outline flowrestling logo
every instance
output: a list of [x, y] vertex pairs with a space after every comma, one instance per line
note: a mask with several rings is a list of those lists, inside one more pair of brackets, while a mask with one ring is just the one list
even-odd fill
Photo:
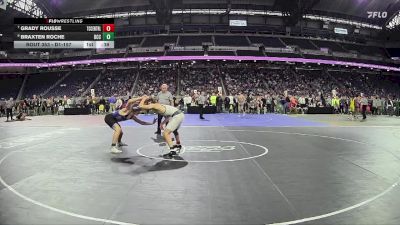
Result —
[[368, 11], [367, 14], [368, 14], [368, 18], [378, 18], [382, 19], [383, 18], [387, 18], [388, 14], [387, 12], [372, 11]]
[[219, 146], [215, 145], [217, 146], [184, 146], [184, 148], [185, 152], [196, 153], [216, 153], [226, 151], [231, 151], [236, 150], [236, 146]]

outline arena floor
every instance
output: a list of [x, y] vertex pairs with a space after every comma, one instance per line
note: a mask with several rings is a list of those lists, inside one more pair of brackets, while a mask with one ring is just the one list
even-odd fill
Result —
[[[208, 119], [200, 122], [197, 115], [186, 115], [185, 122], [180, 131], [184, 147], [181, 155], [170, 160], [159, 157], [165, 146], [154, 134], [155, 126], [141, 126], [129, 122], [123, 124], [124, 140], [128, 145], [120, 156], [108, 153], [112, 132], [103, 121], [103, 116], [51, 116], [33, 117], [32, 121], [0, 123], [0, 224], [276, 224], [399, 224], [400, 218], [400, 118], [379, 116], [368, 118], [367, 122], [349, 121], [346, 116], [332, 115], [314, 115], [297, 116], [275, 115], [247, 115], [241, 118], [234, 114], [204, 115]], [[141, 116], [146, 120], [152, 120], [153, 116]]]

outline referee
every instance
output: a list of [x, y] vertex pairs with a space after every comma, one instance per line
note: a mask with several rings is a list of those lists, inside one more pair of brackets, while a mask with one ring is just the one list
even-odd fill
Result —
[[13, 118], [13, 114], [12, 110], [14, 106], [15, 102], [14, 104], [14, 100], [15, 99], [11, 98], [7, 101], [6, 102], [6, 111], [7, 123], [9, 120], [9, 116], [11, 119], [11, 121], [15, 120]]
[[368, 99], [363, 95], [365, 94], [361, 93], [361, 98], [360, 102], [362, 113], [362, 117], [363, 115], [362, 121], [365, 121], [367, 117], [366, 116], [366, 112], [368, 104]]
[[204, 105], [206, 101], [205, 93], [202, 91], [200, 95], [198, 97], [197, 101], [199, 109], [200, 119], [202, 119], [202, 120], [206, 118], [203, 117]]
[[[160, 88], [161, 91], [157, 94], [157, 99], [158, 103], [168, 105], [174, 106], [173, 96], [172, 95], [168, 90], [168, 85], [166, 84], [162, 84]], [[161, 136], [161, 131], [160, 126], [163, 116], [159, 114], [158, 115], [157, 131], [154, 133]]]

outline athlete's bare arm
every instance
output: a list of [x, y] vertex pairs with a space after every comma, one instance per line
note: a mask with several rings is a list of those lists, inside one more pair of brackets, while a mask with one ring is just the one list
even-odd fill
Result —
[[140, 102], [139, 106], [141, 109], [148, 110], [153, 110], [159, 113], [164, 113], [162, 112], [166, 110], [158, 103], [154, 103], [146, 104], [146, 102], [151, 98], [148, 96], [142, 96], [141, 102]]
[[138, 123], [142, 125], [151, 125], [155, 124], [155, 123], [157, 120], [157, 118], [155, 118], [154, 117], [153, 122], [149, 122], [143, 121], [138, 118], [134, 115], [131, 119]]

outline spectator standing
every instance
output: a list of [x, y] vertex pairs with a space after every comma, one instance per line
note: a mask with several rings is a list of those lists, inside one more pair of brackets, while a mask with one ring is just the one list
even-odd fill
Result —
[[229, 102], [230, 103], [229, 95], [228, 97], [227, 95], [224, 99], [224, 111], [227, 112], [231, 112], [229, 110], [230, 106]]
[[303, 115], [304, 113], [304, 111], [306, 107], [306, 100], [304, 96], [300, 96], [302, 97], [299, 97], [298, 102], [300, 106], [300, 108], [302, 112]]
[[238, 109], [239, 113], [242, 113], [244, 117], [245, 113], [245, 106], [246, 98], [241, 92], [237, 98], [238, 102]]
[[235, 99], [233, 95], [230, 95], [229, 98], [229, 112], [232, 113], [235, 111]]
[[119, 99], [117, 100], [115, 105], [116, 109], [117, 110], [118, 110], [122, 107], [123, 103], [123, 102], [121, 98], [117, 98]]
[[113, 113], [116, 109], [116, 104], [117, 100], [115, 96], [116, 95], [114, 95], [110, 97], [109, 100], [110, 105], [110, 109]]
[[339, 101], [340, 109], [341, 110], [339, 110], [341, 114], [343, 114], [347, 113], [346, 110], [347, 106], [346, 108], [346, 101], [345, 97], [342, 96]]
[[217, 100], [216, 98], [217, 104], [216, 102], [217, 108], [217, 113], [221, 113], [222, 111], [223, 99], [221, 94], [217, 94]]
[[384, 103], [384, 99], [382, 97], [378, 96], [377, 99], [378, 103], [377, 104], [377, 113], [378, 115], [382, 115], [383, 113]]
[[71, 108], [72, 106], [72, 101], [69, 97], [67, 100], [67, 108]]
[[390, 98], [392, 97], [388, 97], [386, 103], [387, 114], [390, 116], [393, 116], [394, 110], [394, 103], [392, 99]]
[[377, 114], [378, 105], [379, 101], [378, 103], [378, 98], [377, 96], [373, 96], [372, 99], [372, 108], [371, 112], [372, 110], [372, 115], [377, 115], [378, 113]]
[[270, 113], [272, 113], [273, 112], [272, 107], [272, 96], [271, 98], [270, 94], [267, 94], [265, 98], [267, 112]]
[[212, 106], [216, 106], [217, 104], [217, 95], [215, 93], [212, 93], [211, 97], [210, 95], [210, 102]]
[[6, 111], [5, 113], [6, 107], [6, 103], [5, 99], [1, 98], [3, 99], [0, 99], [0, 116], [1, 118], [4, 114], [5, 116]]
[[184, 103], [184, 106], [187, 112], [188, 109], [191, 105], [192, 101], [192, 97], [188, 94], [187, 93], [183, 99]]

